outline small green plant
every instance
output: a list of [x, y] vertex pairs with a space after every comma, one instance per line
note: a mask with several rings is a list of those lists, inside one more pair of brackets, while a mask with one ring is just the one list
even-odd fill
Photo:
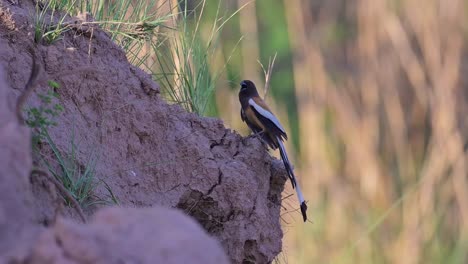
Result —
[[[109, 185], [102, 180], [98, 180], [96, 177], [96, 165], [98, 161], [98, 155], [92, 151], [84, 165], [80, 165], [78, 158], [78, 149], [75, 140], [74, 131], [72, 134], [69, 148], [65, 151], [60, 151], [55, 143], [46, 129], [43, 133], [43, 139], [51, 149], [53, 154], [53, 158], [49, 159], [43, 156], [42, 160], [49, 171], [63, 185], [82, 207], [86, 207], [97, 204], [117, 204], [119, 203], [117, 198], [112, 191]], [[103, 182], [109, 194], [104, 199], [96, 196], [93, 191]]]
[[104, 185], [104, 187], [108, 193], [107, 194], [104, 198], [96, 197], [95, 201], [89, 205], [99, 204], [112, 205], [120, 205], [120, 203], [117, 197], [111, 188], [108, 183], [101, 179], [101, 180], [98, 181]]
[[77, 149], [73, 135], [70, 144], [70, 149], [68, 150], [68, 154], [63, 154], [58, 148], [47, 132], [44, 135], [46, 141], [53, 151], [54, 159], [59, 165], [55, 166], [45, 158], [43, 160], [47, 168], [57, 180], [61, 181], [63, 185], [83, 207], [89, 202], [93, 190], [96, 184], [95, 177], [95, 169], [97, 158], [95, 155], [90, 155], [89, 159], [85, 166], [81, 166], [78, 162], [77, 157]]
[[36, 9], [34, 23], [34, 39], [36, 43], [41, 43], [52, 44], [61, 38], [62, 34], [69, 30], [70, 30], [70, 25], [66, 24], [65, 20], [67, 16], [66, 13], [59, 15], [60, 10], [61, 6], [55, 1], [47, 1], [44, 6], [36, 2]]
[[[95, 170], [98, 159], [97, 155], [92, 153], [85, 165], [80, 165], [77, 158], [77, 147], [75, 143], [74, 131], [71, 136], [70, 146], [67, 151], [60, 151], [49, 133], [50, 128], [58, 125], [55, 120], [63, 111], [63, 107], [57, 101], [60, 95], [55, 91], [61, 87], [57, 82], [49, 81], [48, 84], [50, 88], [47, 92], [43, 93], [37, 95], [40, 100], [40, 105], [36, 107], [31, 107], [26, 110], [27, 115], [26, 124], [33, 129], [33, 151], [38, 154], [48, 170], [68, 191], [83, 208], [97, 202], [118, 203], [118, 200], [110, 188], [106, 183], [105, 187], [109, 194], [109, 200], [97, 198], [92, 191], [103, 181], [98, 181], [95, 176]], [[45, 143], [49, 146], [53, 153], [52, 158], [41, 155], [38, 142]]]
[[36, 107], [31, 107], [26, 110], [27, 119], [26, 120], [26, 124], [30, 127], [34, 129], [37, 133], [34, 134], [34, 141], [38, 140], [42, 137], [49, 127], [55, 126], [58, 124], [54, 121], [57, 116], [63, 112], [63, 106], [56, 102], [56, 100], [59, 96], [56, 90], [60, 88], [59, 84], [54, 81], [49, 81], [48, 84], [50, 88], [46, 93], [38, 94], [38, 96], [41, 102], [40, 106]]

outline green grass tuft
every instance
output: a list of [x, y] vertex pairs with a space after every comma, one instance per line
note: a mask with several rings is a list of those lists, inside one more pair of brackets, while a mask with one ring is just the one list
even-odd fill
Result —
[[184, 10], [178, 14], [177, 29], [165, 39], [153, 44], [153, 48], [157, 56], [157, 61], [160, 73], [155, 73], [156, 80], [160, 83], [167, 98], [171, 101], [181, 105], [188, 111], [194, 112], [200, 115], [204, 115], [209, 110], [216, 84], [220, 76], [225, 69], [231, 57], [230, 56], [226, 62], [220, 69], [214, 69], [210, 67], [214, 62], [218, 50], [220, 34], [224, 26], [233, 16], [239, 12], [242, 7], [226, 18], [220, 15], [220, 2], [218, 2], [218, 6], [216, 14], [211, 26], [211, 32], [206, 40], [202, 39], [200, 30], [202, 26], [200, 22], [205, 10], [206, 0], [204, 0], [192, 11], [187, 10], [187, 1], [185, 1]]
[[[26, 124], [33, 129], [33, 152], [38, 155], [45, 166], [48, 170], [65, 188], [77, 201], [83, 208], [99, 202], [104, 202], [108, 204], [118, 204], [118, 200], [107, 183], [104, 183], [105, 187], [108, 192], [108, 199], [102, 199], [94, 195], [94, 191], [102, 181], [97, 180], [96, 175], [96, 165], [98, 161], [98, 155], [92, 152], [89, 156], [88, 161], [83, 165], [79, 164], [77, 157], [77, 147], [75, 143], [74, 131], [71, 136], [70, 147], [67, 151], [60, 151], [49, 133], [50, 128], [58, 125], [55, 120], [63, 111], [63, 106], [56, 102], [59, 95], [55, 90], [60, 88], [59, 84], [53, 81], [49, 81], [49, 85], [50, 89], [46, 93], [38, 94], [41, 104], [37, 107], [31, 107], [26, 110], [27, 116]], [[46, 157], [41, 154], [39, 147], [40, 143], [46, 143], [52, 151], [52, 157]]]

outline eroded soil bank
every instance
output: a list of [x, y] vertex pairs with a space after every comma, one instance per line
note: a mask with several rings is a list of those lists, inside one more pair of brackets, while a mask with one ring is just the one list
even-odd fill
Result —
[[[120, 260], [151, 264], [156, 259], [170, 263], [180, 263], [184, 256], [191, 263], [222, 263], [228, 260], [233, 263], [269, 263], [280, 252], [282, 235], [279, 219], [282, 192], [286, 178], [281, 163], [271, 157], [256, 139], [244, 139], [236, 133], [225, 128], [221, 120], [201, 117], [185, 111], [178, 106], [167, 104], [159, 95], [159, 88], [146, 73], [128, 63], [123, 51], [111, 41], [108, 34], [96, 28], [91, 33], [78, 27], [66, 33], [63, 38], [52, 45], [36, 45], [33, 40], [32, 17], [35, 5], [30, 1], [15, 2], [0, 0], [0, 167], [0, 262], [29, 263], [115, 263]], [[32, 156], [30, 128], [18, 122], [15, 110], [17, 97], [23, 93], [32, 68], [32, 55], [40, 66], [40, 83], [25, 104], [25, 109], [42, 104], [38, 94], [46, 94], [50, 88], [46, 82], [52, 80], [58, 83], [58, 102], [64, 109], [55, 119], [56, 125], [49, 128], [51, 138], [64, 156], [69, 155], [73, 144], [75, 161], [84, 171], [93, 156], [95, 177], [102, 182], [97, 183], [92, 195], [95, 199], [109, 200], [109, 188], [122, 208], [105, 209], [108, 205], [98, 204], [85, 208], [86, 218], [93, 219], [84, 225], [73, 208], [65, 204], [59, 191], [46, 177], [31, 173], [34, 167], [47, 171], [37, 154]], [[39, 156], [52, 161], [55, 155], [48, 143], [41, 143]], [[185, 241], [191, 241], [201, 250], [195, 251], [188, 250]], [[165, 208], [178, 208], [190, 217], [186, 217]], [[180, 238], [181, 230], [186, 240]]]

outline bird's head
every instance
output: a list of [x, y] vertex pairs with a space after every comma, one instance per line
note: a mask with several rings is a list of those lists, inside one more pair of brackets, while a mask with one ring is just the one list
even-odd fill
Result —
[[258, 93], [254, 83], [252, 81], [248, 80], [244, 80], [240, 82], [241, 90], [240, 88], [239, 96], [245, 96], [249, 97], [254, 96], [258, 96]]

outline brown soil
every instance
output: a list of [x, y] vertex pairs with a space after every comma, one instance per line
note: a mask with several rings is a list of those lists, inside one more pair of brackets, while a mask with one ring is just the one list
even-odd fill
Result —
[[[0, 167], [0, 263], [14, 261], [18, 263], [114, 263], [118, 260], [134, 260], [138, 263], [152, 263], [156, 260], [178, 263], [185, 259], [190, 263], [223, 263], [223, 252], [215, 246], [220, 243], [232, 263], [269, 263], [280, 252], [282, 235], [279, 219], [282, 192], [286, 178], [281, 163], [271, 157], [259, 141], [251, 138], [244, 139], [236, 133], [225, 128], [221, 120], [213, 118], [203, 118], [185, 111], [177, 105], [170, 105], [160, 98], [158, 85], [143, 71], [129, 64], [123, 51], [112, 42], [107, 33], [96, 28], [87, 30], [76, 29], [65, 34], [61, 40], [51, 45], [36, 45], [33, 40], [31, 15], [34, 9], [31, 1], [21, 1], [21, 5], [14, 5], [12, 1], [0, 0]], [[28, 127], [19, 124], [15, 111], [16, 100], [23, 91], [32, 69], [31, 47], [41, 68], [38, 87], [25, 104], [25, 108], [41, 104], [36, 94], [48, 91], [45, 81], [54, 80], [60, 84], [59, 99], [65, 111], [56, 118], [57, 126], [50, 128], [50, 134], [59, 149], [65, 152], [70, 149], [72, 138], [76, 146], [78, 163], [85, 168], [92, 155], [97, 156], [96, 177], [109, 185], [123, 208], [114, 211], [102, 209], [104, 205], [89, 206], [85, 210], [86, 217], [96, 214], [90, 224], [77, 224], [81, 221], [74, 209], [65, 205], [58, 189], [43, 175], [31, 174], [33, 162], [41, 166], [37, 157], [31, 158], [31, 134]], [[193, 227], [190, 219], [162, 207], [180, 209], [199, 223], [204, 230]], [[103, 184], [99, 184], [94, 193], [95, 197], [107, 197], [108, 193]], [[40, 151], [52, 161], [51, 150], [45, 143]], [[210, 256], [195, 256], [197, 252], [187, 249], [187, 241], [195, 248]], [[188, 240], [182, 239], [177, 235], [184, 230]], [[217, 242], [206, 236], [205, 231], [215, 238]], [[127, 207], [145, 208], [136, 210]]]

